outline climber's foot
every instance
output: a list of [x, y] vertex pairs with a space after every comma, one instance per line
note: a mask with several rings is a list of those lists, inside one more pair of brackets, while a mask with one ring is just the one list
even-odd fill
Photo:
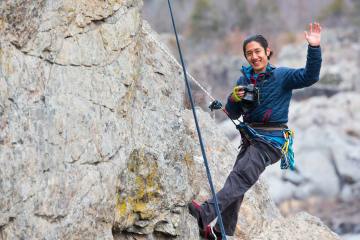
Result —
[[203, 225], [200, 213], [201, 209], [201, 206], [196, 201], [192, 200], [192, 202], [188, 203], [188, 208], [189, 212], [197, 221], [199, 229], [203, 229]]
[[215, 229], [215, 228], [210, 225], [207, 225], [204, 229], [200, 231], [200, 236], [207, 240], [221, 240], [222, 238], [221, 233], [216, 230]]

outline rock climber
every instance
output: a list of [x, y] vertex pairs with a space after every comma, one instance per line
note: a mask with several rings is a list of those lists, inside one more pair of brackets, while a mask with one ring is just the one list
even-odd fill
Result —
[[[238, 219], [238, 213], [246, 191], [254, 185], [266, 167], [281, 160], [280, 166], [284, 169], [289, 168], [294, 169], [294, 163], [292, 147], [293, 133], [287, 126], [289, 105], [292, 95], [292, 90], [311, 86], [318, 81], [322, 61], [320, 44], [321, 36], [321, 28], [320, 23], [309, 23], [309, 30], [304, 32], [305, 38], [308, 44], [306, 67], [297, 69], [285, 67], [275, 67], [269, 63], [272, 53], [267, 40], [261, 35], [249, 36], [243, 43], [243, 53], [249, 65], [241, 67], [243, 75], [238, 79], [235, 86], [226, 103], [225, 109], [230, 119], [237, 119], [242, 115], [244, 124], [239, 128], [242, 140], [240, 150], [235, 163], [222, 189], [216, 194], [218, 201], [226, 235], [233, 237]], [[193, 200], [188, 205], [190, 214], [197, 219], [201, 236], [207, 239], [221, 239], [220, 229], [216, 221], [216, 213], [213, 199], [209, 199], [201, 204]]]

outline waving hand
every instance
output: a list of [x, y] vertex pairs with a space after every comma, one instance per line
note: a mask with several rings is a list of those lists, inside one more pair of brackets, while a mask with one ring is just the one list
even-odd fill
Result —
[[315, 22], [316, 23], [310, 23], [309, 26], [309, 32], [305, 31], [305, 37], [308, 42], [310, 46], [318, 46], [320, 45], [321, 35], [321, 27], [319, 23]]

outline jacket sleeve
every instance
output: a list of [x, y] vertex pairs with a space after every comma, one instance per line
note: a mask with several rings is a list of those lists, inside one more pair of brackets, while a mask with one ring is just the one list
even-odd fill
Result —
[[295, 69], [291, 69], [289, 68], [286, 75], [282, 86], [286, 89], [297, 89], [307, 87], [312, 85], [319, 80], [320, 71], [322, 59], [321, 54], [321, 47], [311, 47], [309, 44], [308, 48], [306, 65], [305, 68]]
[[242, 105], [241, 102], [233, 102], [230, 97], [231, 95], [228, 98], [227, 102], [225, 106], [225, 109], [228, 114], [228, 116], [232, 119], [238, 119], [243, 113], [242, 109]]
[[[232, 119], [237, 119], [243, 114], [242, 107], [242, 103], [240, 102], [234, 102], [231, 98], [231, 93], [227, 99], [227, 102], [225, 106], [225, 109], [228, 114], [228, 116]], [[242, 77], [238, 80], [237, 81], [236, 86], [240, 85], [244, 85], [244, 81]]]

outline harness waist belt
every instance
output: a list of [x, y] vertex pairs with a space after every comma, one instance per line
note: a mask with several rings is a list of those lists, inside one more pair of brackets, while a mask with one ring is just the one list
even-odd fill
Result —
[[252, 122], [254, 123], [250, 123], [249, 126], [255, 129], [268, 130], [268, 131], [281, 130], [286, 129], [289, 127], [285, 124], [281, 123], [264, 123]]

